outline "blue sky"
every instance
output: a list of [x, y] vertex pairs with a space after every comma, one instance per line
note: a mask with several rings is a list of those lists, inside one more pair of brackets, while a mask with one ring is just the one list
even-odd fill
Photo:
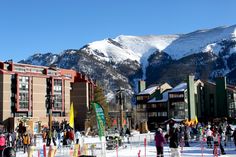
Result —
[[187, 33], [198, 29], [209, 28], [226, 25], [232, 25], [236, 24], [236, 16], [235, 12], [236, 0], [0, 0], [0, 60], [4, 61], [12, 58], [15, 62], [26, 58], [35, 53], [47, 53], [45, 52], [59, 53], [67, 49], [78, 49], [87, 43], [106, 38], [113, 38], [121, 34], [126, 35], [172, 34], [181, 33]]

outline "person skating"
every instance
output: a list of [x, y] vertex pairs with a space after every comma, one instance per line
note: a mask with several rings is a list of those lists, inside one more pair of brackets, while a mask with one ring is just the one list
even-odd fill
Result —
[[235, 147], [235, 151], [236, 149], [236, 129], [235, 127], [233, 134], [232, 135], [234, 141]]
[[163, 149], [165, 141], [165, 139], [162, 133], [162, 129], [160, 128], [159, 127], [155, 134], [155, 140], [157, 155], [157, 157], [164, 157], [163, 151], [164, 153]]
[[226, 144], [231, 142], [232, 130], [233, 132], [233, 130], [229, 124], [228, 124], [226, 128], [226, 133], [225, 131], [226, 138], [225, 142], [226, 140], [225, 145], [225, 146], [228, 145]]
[[213, 132], [213, 143], [214, 141], [213, 155], [217, 155], [218, 157], [217, 153], [218, 155], [218, 147], [220, 146], [221, 153], [222, 155], [226, 154], [224, 150], [220, 141], [220, 135], [217, 129], [215, 128]]
[[209, 126], [208, 127], [206, 132], [207, 140], [207, 144], [208, 148], [212, 148], [212, 137], [213, 139], [212, 134], [213, 133]]
[[189, 142], [190, 132], [188, 127], [186, 126], [185, 125], [184, 132], [184, 137], [185, 147], [190, 147]]
[[171, 151], [171, 157], [180, 157], [180, 153], [178, 148], [179, 146], [179, 136], [178, 129], [176, 128], [173, 129], [173, 134], [171, 134], [170, 139], [170, 144], [169, 144]]
[[226, 154], [222, 144], [223, 137], [222, 139], [223, 135], [223, 131], [222, 126], [219, 126], [218, 133], [219, 131], [219, 144], [222, 156], [223, 155], [225, 155]]

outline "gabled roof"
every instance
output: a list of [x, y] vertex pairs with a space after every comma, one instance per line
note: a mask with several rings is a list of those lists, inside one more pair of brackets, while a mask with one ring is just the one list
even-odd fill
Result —
[[156, 99], [156, 97], [155, 97], [148, 101], [148, 103], [154, 103], [163, 102], [167, 102], [168, 100], [168, 96], [169, 90], [162, 93], [162, 99], [158, 99], [160, 100]]
[[157, 88], [158, 90], [159, 86], [154, 86], [149, 88], [148, 88], [144, 90], [137, 94], [138, 95], [149, 95], [153, 94], [156, 90]]
[[168, 92], [182, 92], [186, 90], [187, 90], [187, 83], [181, 83], [175, 87], [171, 90]]

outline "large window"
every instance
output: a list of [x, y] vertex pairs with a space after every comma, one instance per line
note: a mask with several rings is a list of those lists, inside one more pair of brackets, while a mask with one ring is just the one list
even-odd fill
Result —
[[28, 107], [29, 102], [29, 98], [28, 93], [24, 92], [26, 93], [19, 93], [20, 98], [19, 101], [20, 109], [27, 109]]
[[170, 116], [174, 118], [178, 118], [183, 119], [187, 117], [188, 115], [188, 108], [186, 103], [184, 102], [173, 102], [172, 101], [171, 106]]
[[25, 76], [20, 76], [19, 79], [19, 108], [22, 109], [28, 109], [29, 105], [29, 77]]
[[233, 102], [229, 103], [229, 117], [234, 118], [236, 117], [236, 102]]
[[54, 92], [54, 97], [55, 95], [54, 100], [54, 110], [62, 110], [62, 80], [58, 79], [55, 79], [54, 82], [54, 90], [53, 88]]

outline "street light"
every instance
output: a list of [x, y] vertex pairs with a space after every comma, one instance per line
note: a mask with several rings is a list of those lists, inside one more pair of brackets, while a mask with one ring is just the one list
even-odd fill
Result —
[[116, 92], [116, 101], [119, 103], [120, 107], [120, 131], [123, 127], [123, 123], [124, 119], [123, 110], [125, 102], [125, 92], [124, 94], [125, 90], [120, 88], [120, 90], [119, 88]]
[[[48, 114], [49, 120], [48, 118], [49, 132], [49, 136], [51, 139], [52, 135], [52, 107], [54, 103], [54, 99], [55, 95], [49, 94], [48, 94], [44, 97], [46, 97], [47, 108], [48, 110], [49, 116]], [[51, 141], [50, 139], [49, 146], [51, 142]]]

